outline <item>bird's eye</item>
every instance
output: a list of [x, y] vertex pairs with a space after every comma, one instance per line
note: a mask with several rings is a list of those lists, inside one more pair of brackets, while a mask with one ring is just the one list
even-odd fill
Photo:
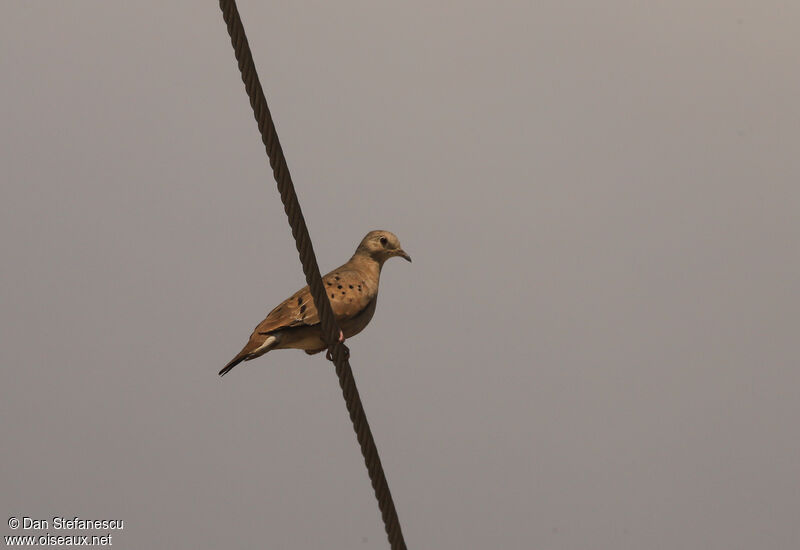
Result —
[[380, 240], [381, 245], [385, 247], [387, 246], [388, 241], [386, 237], [381, 237]]

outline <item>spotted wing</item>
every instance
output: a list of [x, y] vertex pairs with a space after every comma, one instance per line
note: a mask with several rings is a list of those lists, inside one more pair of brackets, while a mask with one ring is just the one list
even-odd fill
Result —
[[[374, 296], [374, 292], [369, 288], [362, 274], [355, 270], [348, 270], [344, 266], [322, 277], [323, 282], [335, 316], [339, 323], [355, 316], [366, 308]], [[316, 325], [320, 322], [318, 312], [313, 302], [309, 288], [308, 285], [283, 302], [270, 312], [266, 319], [257, 326], [254, 333], [265, 334], [284, 328]]]

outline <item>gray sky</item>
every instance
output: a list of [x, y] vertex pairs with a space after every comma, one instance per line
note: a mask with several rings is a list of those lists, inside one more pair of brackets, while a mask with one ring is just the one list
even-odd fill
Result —
[[[356, 377], [409, 544], [412, 549], [789, 549], [800, 544], [800, 348], [800, 82], [797, 2], [608, 2], [403, 2], [241, 2], [242, 16], [323, 271], [345, 261], [368, 229], [395, 231], [415, 262], [390, 261], [384, 268], [379, 305], [371, 326], [349, 342]], [[6, 517], [123, 519], [126, 527], [112, 539], [117, 548], [386, 548], [382, 524], [332, 366], [319, 356], [281, 350], [238, 368], [222, 381], [216, 375], [271, 307], [304, 284], [301, 269], [216, 2], [7, 2], [0, 10], [0, 274], [0, 442], [0, 510]]]

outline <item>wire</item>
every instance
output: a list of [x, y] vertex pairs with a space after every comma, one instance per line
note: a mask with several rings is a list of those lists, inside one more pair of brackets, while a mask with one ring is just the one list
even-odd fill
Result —
[[220, 0], [220, 5], [242, 77], [262, 138], [291, 229], [315, 306], [319, 314], [323, 338], [329, 346], [327, 356], [334, 364], [346, 404], [379, 506], [390, 545], [393, 550], [405, 550], [406, 546], [395, 507], [377, 450], [355, 382], [349, 360], [349, 350], [338, 340], [339, 330], [324, 286], [308, 231], [288, 168], [255, 66], [235, 0]]

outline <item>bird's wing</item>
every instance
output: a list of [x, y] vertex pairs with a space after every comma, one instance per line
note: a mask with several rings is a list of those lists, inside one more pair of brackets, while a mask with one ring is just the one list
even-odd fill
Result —
[[[375, 289], [367, 285], [366, 278], [361, 272], [350, 268], [346, 264], [323, 277], [323, 282], [335, 316], [340, 323], [357, 315], [367, 307], [375, 294]], [[273, 309], [264, 320], [256, 328], [254, 333], [265, 334], [273, 332], [279, 329], [303, 326], [313, 326], [320, 322], [318, 312], [313, 302], [309, 288], [306, 286]]]

